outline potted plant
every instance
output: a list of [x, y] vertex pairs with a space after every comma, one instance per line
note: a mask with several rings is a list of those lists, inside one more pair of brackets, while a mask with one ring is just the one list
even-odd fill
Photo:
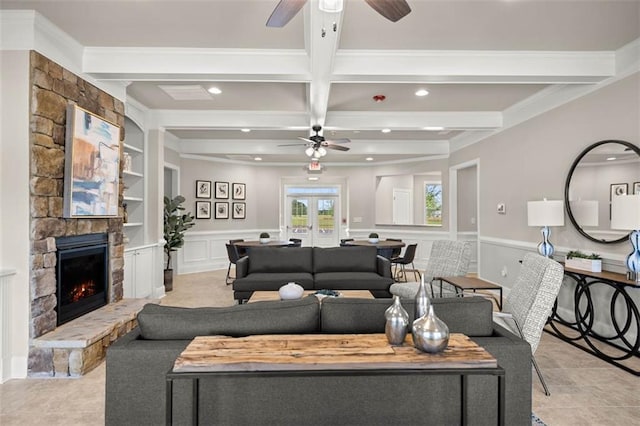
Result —
[[259, 237], [259, 240], [261, 244], [265, 244], [269, 242], [270, 240], [270, 235], [266, 232], [262, 232]]
[[173, 287], [173, 270], [171, 267], [171, 253], [184, 246], [184, 235], [185, 231], [195, 225], [194, 217], [190, 212], [182, 214], [185, 209], [181, 204], [186, 200], [183, 196], [179, 195], [172, 199], [164, 196], [164, 238], [165, 242], [164, 249], [167, 261], [164, 273], [164, 281], [165, 291], [172, 291]]
[[377, 244], [379, 241], [379, 236], [378, 234], [374, 232], [375, 233], [370, 233], [368, 239], [369, 237], [369, 242], [373, 244]]
[[565, 261], [565, 266], [571, 268], [585, 270], [592, 272], [602, 272], [602, 262], [601, 258], [598, 254], [594, 253], [588, 255], [577, 250], [572, 250], [567, 253]]

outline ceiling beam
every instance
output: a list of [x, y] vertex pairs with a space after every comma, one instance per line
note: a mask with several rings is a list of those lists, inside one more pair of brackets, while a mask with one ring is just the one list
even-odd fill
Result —
[[478, 112], [474, 111], [452, 112], [404, 112], [342, 111], [331, 111], [327, 114], [326, 129], [347, 130], [380, 130], [384, 128], [390, 128], [400, 130], [418, 130], [427, 127], [443, 127], [449, 130], [482, 130], [501, 128], [503, 121], [502, 113], [492, 111]]
[[150, 110], [149, 115], [149, 128], [182, 129], [242, 128], [261, 129], [284, 129], [295, 130], [308, 129], [308, 114], [304, 112], [253, 111], [234, 111], [196, 110]]

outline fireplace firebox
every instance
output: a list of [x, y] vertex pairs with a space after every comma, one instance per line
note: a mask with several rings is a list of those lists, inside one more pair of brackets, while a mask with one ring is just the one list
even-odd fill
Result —
[[56, 239], [57, 253], [57, 324], [61, 325], [107, 304], [108, 290], [108, 269], [109, 261], [108, 234], [88, 234], [76, 236], [62, 237]]

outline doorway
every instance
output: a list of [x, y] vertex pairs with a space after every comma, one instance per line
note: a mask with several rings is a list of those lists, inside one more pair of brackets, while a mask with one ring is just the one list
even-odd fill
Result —
[[292, 186], [285, 188], [286, 192], [285, 203], [286, 225], [286, 237], [300, 239], [303, 246], [332, 247], [338, 245], [339, 236], [340, 198], [340, 187], [310, 187]]

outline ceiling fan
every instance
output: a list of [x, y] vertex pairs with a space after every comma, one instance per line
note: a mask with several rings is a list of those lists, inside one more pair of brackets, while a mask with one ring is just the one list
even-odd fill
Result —
[[318, 158], [323, 157], [327, 153], [326, 149], [330, 149], [342, 151], [347, 151], [351, 148], [340, 145], [341, 144], [352, 142], [346, 138], [328, 140], [319, 134], [322, 128], [320, 125], [315, 125], [311, 128], [315, 133], [315, 135], [305, 138], [299, 137], [298, 139], [307, 142], [304, 144], [299, 143], [293, 144], [282, 144], [277, 146], [301, 146], [299, 145], [307, 146], [305, 152], [309, 157]]
[[[266, 23], [267, 27], [284, 27], [300, 10], [306, 4], [307, 0], [280, 0]], [[393, 22], [396, 22], [411, 12], [411, 8], [405, 0], [365, 0], [374, 10], [387, 19]]]

